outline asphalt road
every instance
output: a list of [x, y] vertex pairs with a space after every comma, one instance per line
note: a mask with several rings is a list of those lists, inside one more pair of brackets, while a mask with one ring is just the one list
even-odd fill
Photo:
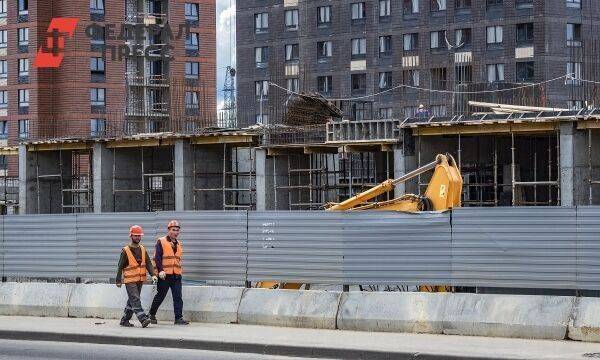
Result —
[[108, 345], [53, 342], [32, 341], [0, 340], [0, 360], [11, 359], [55, 359], [108, 360], [125, 359], [132, 360], [169, 359], [186, 360], [190, 359], [215, 360], [252, 360], [256, 359], [267, 360], [293, 360], [304, 359], [295, 357], [266, 356], [254, 354], [244, 354], [183, 349], [181, 350], [161, 348], [136, 347], [132, 346]]

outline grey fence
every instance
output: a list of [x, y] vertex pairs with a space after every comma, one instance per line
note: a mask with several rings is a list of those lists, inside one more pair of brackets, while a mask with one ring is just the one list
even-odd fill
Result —
[[130, 225], [139, 224], [144, 227], [146, 247], [152, 255], [156, 237], [164, 233], [167, 221], [174, 217], [182, 222], [182, 239], [185, 250], [185, 277], [189, 280], [218, 280], [238, 282], [267, 280], [321, 284], [399, 285], [448, 284], [459, 286], [600, 290], [600, 207], [559, 208], [536, 207], [532, 208], [464, 208], [445, 213], [410, 214], [377, 212], [191, 212], [0, 216], [0, 274], [4, 277], [82, 278], [106, 281], [114, 277], [121, 247], [128, 242], [127, 232]]

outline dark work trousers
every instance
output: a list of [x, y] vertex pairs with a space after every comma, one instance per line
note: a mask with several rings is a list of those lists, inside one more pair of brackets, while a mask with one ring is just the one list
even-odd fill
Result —
[[179, 319], [183, 318], [182, 311], [183, 311], [182, 288], [182, 279], [181, 275], [167, 274], [165, 280], [159, 279], [157, 285], [157, 293], [153, 300], [150, 311], [150, 315], [155, 316], [167, 293], [170, 287], [172, 293], [174, 310], [175, 319]]
[[147, 316], [142, 307], [140, 298], [143, 282], [137, 282], [131, 283], [124, 284], [128, 295], [128, 300], [125, 308], [124, 313], [122, 320], [127, 321], [131, 319], [133, 314], [135, 314], [140, 322], [141, 322], [147, 318]]

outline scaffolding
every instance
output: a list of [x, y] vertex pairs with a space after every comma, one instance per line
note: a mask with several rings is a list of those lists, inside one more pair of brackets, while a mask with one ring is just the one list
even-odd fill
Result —
[[[208, 161], [197, 154], [198, 148], [194, 148], [192, 169], [193, 177], [194, 209], [201, 209], [203, 205], [201, 202], [201, 197], [215, 199], [220, 193], [221, 205], [222, 210], [256, 210], [256, 174], [255, 149], [249, 144], [245, 146], [224, 143], [222, 149], [222, 156], [220, 160], [220, 169], [217, 170], [216, 166], [212, 169], [209, 168]], [[216, 179], [220, 177], [220, 185], [216, 186], [197, 186], [208, 179]], [[200, 159], [205, 164], [204, 168], [199, 164]], [[209, 204], [210, 207], [215, 204]]]
[[0, 214], [4, 215], [11, 214], [16, 214], [19, 201], [19, 181], [18, 177], [9, 176], [5, 174], [0, 177], [0, 186], [2, 186], [2, 190], [0, 193]]

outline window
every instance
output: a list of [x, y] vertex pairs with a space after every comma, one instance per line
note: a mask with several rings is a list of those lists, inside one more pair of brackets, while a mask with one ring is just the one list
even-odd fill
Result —
[[366, 91], [366, 74], [351, 74], [351, 90], [353, 94], [364, 94]]
[[415, 14], [419, 13], [419, 0], [404, 0], [403, 3], [403, 14], [406, 15]]
[[186, 21], [194, 23], [198, 23], [199, 21], [199, 4], [195, 3], [185, 3], [185, 17]]
[[100, 57], [94, 57], [90, 58], [90, 69], [92, 74], [105, 74], [105, 62], [104, 58]]
[[415, 106], [407, 106], [403, 108], [403, 110], [405, 118], [411, 118], [415, 117], [417, 111], [417, 107]]
[[104, 106], [106, 105], [105, 100], [105, 89], [103, 88], [91, 88], [90, 91], [90, 95], [91, 105], [94, 106]]
[[192, 91], [186, 91], [185, 94], [185, 102], [186, 110], [195, 110], [199, 109], [198, 92]]
[[104, 14], [105, 9], [104, 6], [104, 0], [90, 0], [90, 13], [93, 14]]
[[7, 60], [0, 60], [0, 79], [6, 79], [8, 74], [8, 70], [7, 65], [8, 64]]
[[420, 82], [420, 75], [419, 70], [404, 70], [403, 73], [403, 83], [404, 85], [415, 86], [419, 86]]
[[93, 137], [98, 137], [105, 136], [106, 134], [106, 119], [91, 119], [90, 122], [90, 135]]
[[583, 101], [581, 100], [568, 100], [567, 103], [567, 108], [571, 110], [578, 110], [583, 108]]
[[379, 3], [379, 17], [387, 17], [391, 16], [391, 0], [380, 0]]
[[255, 14], [255, 31], [256, 33], [260, 33], [268, 31], [268, 13], [257, 13], [259, 14]]
[[499, 44], [503, 42], [503, 27], [501, 26], [489, 26], [491, 27], [487, 27], [487, 30], [486, 41], [488, 45], [495, 44]]
[[194, 51], [198, 51], [199, 49], [199, 39], [198, 35], [200, 34], [194, 32], [190, 32], [186, 38], [186, 42], [185, 44], [186, 50]]
[[378, 115], [379, 119], [392, 119], [393, 117], [393, 110], [391, 107], [387, 107], [385, 108], [380, 108], [378, 111]]
[[504, 64], [490, 64], [488, 65], [487, 66], [487, 81], [490, 83], [500, 82], [504, 81]]
[[28, 0], [18, 0], [18, 14], [21, 15], [28, 15]]
[[446, 0], [431, 0], [431, 11], [441, 11], [446, 10]]
[[92, 33], [91, 42], [92, 45], [104, 45], [105, 43], [105, 28], [103, 27], [94, 27], [94, 29]]
[[285, 13], [285, 20], [286, 30], [290, 31], [294, 31], [298, 29], [299, 17], [299, 13], [297, 9], [293, 9], [295, 10], [286, 10]]
[[323, 61], [327, 60], [332, 57], [332, 42], [330, 41], [324, 41], [322, 42], [318, 42], [317, 45], [317, 59]]
[[418, 46], [418, 36], [417, 32], [412, 34], [404, 34], [403, 37], [403, 47], [404, 51], [410, 51], [417, 50]]
[[0, 48], [6, 48], [7, 46], [7, 30], [1, 30], [0, 33]]
[[447, 80], [447, 69], [445, 68], [434, 68], [432, 69], [431, 70], [431, 85], [432, 89], [439, 90], [446, 90], [447, 88], [448, 81]]
[[19, 28], [18, 31], [18, 45], [21, 46], [28, 46], [29, 42], [29, 28]]
[[430, 48], [433, 49], [441, 49], [445, 47], [446, 43], [446, 32], [447, 31], [444, 30], [440, 31], [435, 31], [430, 33]]
[[22, 89], [18, 91], [18, 105], [20, 108], [24, 108], [29, 107], [29, 90], [27, 89]]
[[199, 62], [186, 62], [185, 67], [185, 78], [188, 79], [199, 79]]
[[516, 39], [517, 45], [531, 45], [533, 42], [534, 37], [533, 30], [533, 23], [526, 23], [522, 24], [517, 24], [517, 28]]
[[581, 46], [581, 24], [577, 24], [569, 23], [567, 25], [566, 38], [567, 36], [567, 46]]
[[318, 92], [323, 95], [330, 95], [332, 90], [332, 76], [321, 76], [317, 77], [317, 84]]
[[533, 8], [533, 0], [515, 0], [515, 7], [518, 9], [529, 9]]
[[391, 55], [392, 51], [392, 37], [389, 35], [385, 36], [383, 36], [379, 37], [379, 54], [380, 56], [384, 56]]
[[258, 47], [256, 48], [255, 49], [255, 63], [257, 68], [263, 68], [268, 66], [269, 56], [269, 48], [267, 47]]
[[455, 8], [458, 9], [466, 9], [471, 7], [471, 0], [455, 0]]
[[7, 4], [8, 0], [0, 0], [0, 18], [3, 18], [7, 16]]
[[3, 109], [8, 107], [8, 91], [4, 90], [5, 91], [0, 91], [0, 108], [4, 108]]
[[299, 44], [288, 44], [286, 45], [285, 46], [285, 60], [288, 61], [298, 61], [299, 59]]
[[[0, 139], [7, 139], [8, 137], [8, 121], [0, 121]], [[5, 160], [6, 159], [2, 159], [4, 163]]]
[[566, 0], [566, 6], [569, 8], [581, 8], [581, 0]]
[[360, 3], [355, 3], [351, 4], [351, 8], [352, 18], [353, 21], [364, 20], [366, 16], [365, 6], [365, 2], [358, 2]]
[[517, 81], [524, 82], [529, 82], [534, 80], [534, 62], [517, 62], [516, 65], [516, 77]]
[[445, 105], [432, 105], [430, 108], [431, 112], [431, 116], [438, 117], [447, 116], [447, 109]]
[[488, 7], [492, 6], [501, 5], [503, 4], [503, 0], [487, 0], [486, 4], [487, 4]]
[[352, 58], [354, 59], [361, 58], [365, 58], [366, 56], [366, 39], [362, 38], [358, 38], [360, 39], [353, 39], [351, 40], [352, 46]]
[[265, 98], [268, 96], [268, 92], [269, 86], [268, 81], [264, 80], [262, 81], [256, 81], [255, 84], [255, 93], [256, 97], [261, 98]]
[[382, 90], [386, 90], [392, 88], [392, 72], [380, 72], [379, 75], [379, 89]]
[[466, 66], [455, 66], [455, 83], [462, 84], [467, 83], [471, 83], [473, 80], [473, 70], [472, 66], [468, 65]]
[[570, 75], [566, 80], [565, 84], [576, 85], [581, 85], [582, 71], [582, 63], [580, 62], [567, 62], [566, 67], [567, 74]]
[[19, 120], [19, 138], [21, 139], [25, 139], [29, 137], [29, 120], [25, 119], [26, 120]]
[[299, 91], [299, 79], [297, 78], [288, 78], [286, 82], [286, 87], [290, 93], [291, 92], [298, 93]]
[[322, 7], [318, 7], [318, 17], [317, 22], [318, 26], [328, 26], [331, 22], [331, 6], [320, 6]]
[[470, 46], [471, 44], [471, 29], [457, 29], [456, 31], [455, 29], [456, 42], [456, 46], [459, 47], [466, 46]]
[[255, 115], [256, 123], [259, 124], [268, 124], [268, 118], [269, 118], [268, 114], [257, 114]]
[[29, 59], [27, 58], [23, 58], [25, 59], [18, 59], [18, 76], [21, 77], [28, 77], [29, 75]]

